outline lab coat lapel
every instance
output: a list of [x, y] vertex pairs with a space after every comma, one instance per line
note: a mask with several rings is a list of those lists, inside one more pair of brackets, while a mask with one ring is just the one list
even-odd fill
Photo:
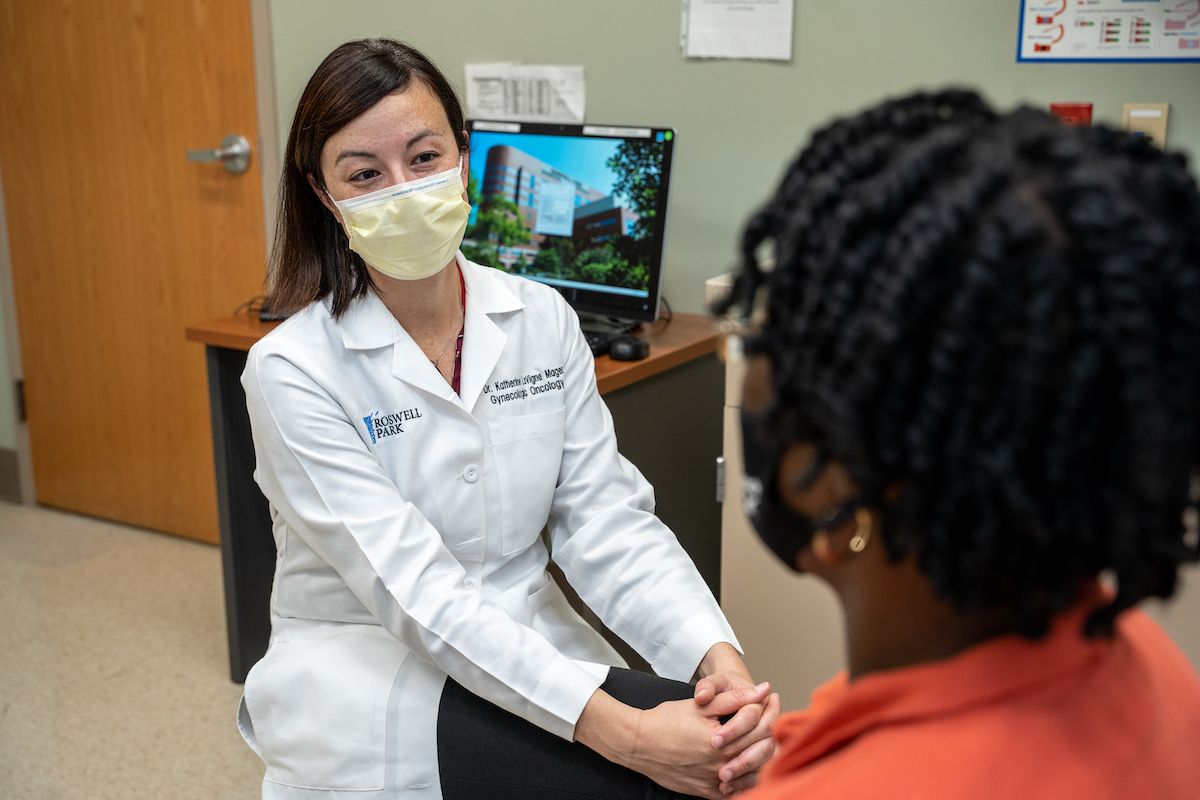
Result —
[[507, 338], [503, 331], [481, 310], [474, 309], [468, 301], [462, 359], [462, 370], [460, 378], [460, 390], [463, 407], [469, 411], [473, 409], [485, 383], [491, 375], [504, 348]]
[[457, 404], [458, 400], [451, 387], [425, 354], [410, 336], [405, 335], [395, 343], [393, 352], [392, 373], [394, 377], [430, 394]]
[[[373, 291], [368, 291], [361, 297], [354, 299], [337, 322], [345, 347], [352, 350], [369, 350], [385, 347], [407, 336], [403, 328]], [[332, 299], [327, 298], [324, 302], [327, 310], [331, 312]]]
[[448, 384], [375, 293], [370, 291], [353, 302], [339, 321], [344, 343], [348, 349], [367, 350], [385, 347], [390, 344], [393, 348], [392, 369], [393, 376], [438, 397], [457, 400]]
[[460, 253], [457, 258], [467, 289], [467, 299], [460, 385], [461, 395], [457, 395], [415, 342], [403, 329], [373, 292], [354, 302], [342, 320], [343, 337], [347, 346], [354, 349], [366, 349], [393, 344], [392, 373], [394, 377], [430, 394], [460, 406], [469, 411], [474, 408], [504, 349], [508, 337], [490, 316], [521, 310], [524, 304], [493, 275], [491, 268], [481, 267], [466, 260]]
[[460, 379], [461, 401], [467, 411], [473, 410], [486, 383], [491, 377], [507, 342], [507, 336], [492, 316], [519, 311], [525, 306], [497, 277], [492, 268], [482, 267], [468, 261], [459, 253], [458, 262], [466, 283], [467, 297], [463, 359]]

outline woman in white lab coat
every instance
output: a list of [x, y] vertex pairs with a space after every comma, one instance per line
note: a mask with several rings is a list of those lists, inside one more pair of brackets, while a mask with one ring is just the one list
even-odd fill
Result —
[[[266, 764], [263, 798], [670, 797], [676, 792], [711, 798], [750, 786], [770, 753], [779, 699], [751, 681], [721, 610], [673, 534], [654, 516], [652, 487], [617, 453], [612, 421], [596, 390], [592, 358], [572, 310], [548, 287], [467, 262], [458, 251], [469, 213], [464, 191], [469, 157], [461, 107], [439, 70], [413, 48], [385, 39], [341, 45], [316, 70], [301, 97], [289, 137], [269, 303], [292, 316], [251, 350], [243, 378], [257, 456], [256, 478], [271, 506], [277, 549], [270, 648], [247, 678], [238, 726]], [[572, 610], [546, 569], [551, 557], [599, 618], [641, 654], [660, 677], [630, 673], [612, 648]]]

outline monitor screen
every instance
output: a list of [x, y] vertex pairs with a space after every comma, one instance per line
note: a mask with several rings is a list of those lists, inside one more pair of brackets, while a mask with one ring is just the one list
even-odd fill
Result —
[[462, 249], [468, 259], [542, 282], [557, 288], [578, 312], [648, 322], [657, 318], [671, 157], [675, 133], [671, 129], [586, 125], [560, 125], [469, 120], [471, 154], [468, 191], [472, 209]]

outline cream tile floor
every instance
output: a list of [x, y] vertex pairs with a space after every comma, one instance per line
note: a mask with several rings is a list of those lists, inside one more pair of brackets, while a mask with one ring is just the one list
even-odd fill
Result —
[[241, 687], [228, 680], [220, 558], [218, 548], [75, 515], [0, 502], [0, 797], [10, 800], [138, 800], [142, 798], [248, 800], [259, 797], [262, 763], [241, 741], [233, 721]]

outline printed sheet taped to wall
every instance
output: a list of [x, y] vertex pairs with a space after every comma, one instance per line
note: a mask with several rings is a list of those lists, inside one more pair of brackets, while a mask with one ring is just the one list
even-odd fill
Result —
[[775, 60], [791, 61], [792, 55], [794, 0], [681, 0], [681, 43], [685, 56], [692, 58]]
[[524, 65], [513, 63], [466, 64], [466, 86], [467, 116], [474, 119], [582, 124], [586, 107], [586, 91], [583, 66]]

